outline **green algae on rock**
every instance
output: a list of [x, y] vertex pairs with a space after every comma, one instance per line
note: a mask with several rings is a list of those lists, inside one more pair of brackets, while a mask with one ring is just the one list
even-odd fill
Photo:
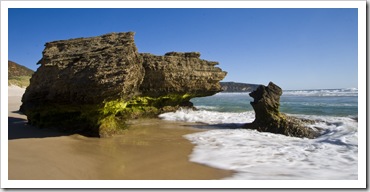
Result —
[[187, 94], [182, 95], [180, 94], [172, 94], [170, 95], [166, 95], [157, 97], [143, 96], [139, 96], [135, 97], [128, 102], [126, 109], [122, 112], [122, 116], [129, 118], [148, 117], [155, 117], [161, 113], [175, 111], [181, 107], [193, 107], [193, 105], [190, 101], [191, 98], [194, 98], [194, 96]]
[[173, 111], [181, 107], [193, 107], [190, 98], [208, 96], [222, 91], [219, 82], [226, 76], [226, 72], [215, 66], [217, 62], [202, 60], [198, 52], [173, 52], [167, 53], [163, 56], [158, 56], [138, 53], [134, 40], [134, 32], [112, 33], [100, 36], [88, 38], [81, 38], [57, 41], [46, 43], [42, 59], [37, 63], [42, 64], [33, 75], [22, 99], [21, 111], [26, 114], [30, 124], [40, 127], [58, 127], [67, 131], [83, 133], [90, 136], [107, 137], [121, 132], [127, 127], [125, 123], [128, 118], [153, 117], [163, 112]]

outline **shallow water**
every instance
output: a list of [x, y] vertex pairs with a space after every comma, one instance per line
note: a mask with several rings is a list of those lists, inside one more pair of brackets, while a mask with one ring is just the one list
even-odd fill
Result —
[[170, 121], [183, 121], [204, 123], [198, 128], [209, 129], [208, 131], [190, 134], [184, 136], [196, 145], [190, 157], [191, 161], [218, 168], [236, 171], [235, 175], [224, 179], [305, 179], [313, 180], [334, 179], [353, 180], [358, 178], [358, 137], [357, 132], [358, 126], [357, 119], [357, 89], [343, 89], [339, 90], [286, 91], [281, 98], [281, 111], [293, 116], [316, 120], [316, 124], [308, 126], [323, 128], [323, 135], [315, 139], [297, 138], [269, 133], [263, 133], [252, 130], [239, 129], [243, 124], [254, 121], [254, 113], [249, 103], [252, 99], [245, 93], [221, 93], [211, 97], [193, 99], [196, 107], [200, 109], [199, 111], [187, 110], [180, 110], [176, 112], [161, 114], [160, 118]]
[[[18, 112], [24, 90], [16, 87], [9, 87], [8, 108], [8, 179], [13, 180], [131, 180], [166, 180], [187, 179], [191, 180], [202, 179], [218, 179], [232, 175], [232, 171], [213, 168], [189, 161], [186, 157], [192, 152], [193, 145], [182, 135], [198, 132], [200, 131], [191, 127], [199, 124], [178, 122], [167, 122], [157, 119], [139, 119], [128, 122], [131, 126], [124, 134], [109, 138], [90, 138], [79, 135], [70, 135], [54, 130], [36, 128], [26, 124], [27, 117]], [[122, 187], [125, 187], [123, 182]]]
[[[166, 122], [156, 119], [142, 119], [130, 121], [131, 126], [123, 135], [119, 135], [109, 138], [90, 138], [79, 135], [61, 136], [50, 136], [42, 138], [32, 138], [10, 139], [8, 142], [9, 153], [8, 158], [8, 174], [10, 180], [128, 180], [188, 180], [219, 179], [232, 175], [232, 172], [224, 169], [216, 169], [211, 167], [188, 161], [187, 157], [192, 151], [193, 145], [181, 136], [200, 131], [192, 128], [193, 123]], [[44, 134], [51, 131], [45, 130], [33, 129], [33, 136]], [[15, 129], [14, 125], [10, 124], [9, 129]], [[23, 127], [26, 129], [31, 127]]]

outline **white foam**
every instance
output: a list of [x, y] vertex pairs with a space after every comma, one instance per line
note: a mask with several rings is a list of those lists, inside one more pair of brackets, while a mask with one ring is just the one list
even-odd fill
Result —
[[315, 126], [321, 126], [327, 130], [326, 134], [316, 139], [304, 139], [269, 133], [263, 133], [252, 130], [240, 129], [221, 129], [186, 135], [185, 137], [196, 145], [190, 157], [191, 161], [218, 168], [236, 171], [236, 174], [231, 177], [225, 179], [287, 179], [291, 180], [296, 179], [357, 179], [357, 123], [349, 118], [348, 120], [335, 122], [329, 125], [323, 123]]
[[195, 107], [198, 109], [200, 109], [203, 110], [201, 109], [208, 110], [215, 110], [219, 108], [215, 106], [200, 105]]
[[252, 111], [242, 112], [244, 113], [222, 112], [211, 111], [201, 110], [197, 111], [186, 109], [181, 109], [175, 112], [166, 113], [159, 115], [159, 118], [166, 120], [173, 121], [197, 122], [201, 123], [212, 124], [217, 124], [238, 123], [243, 123], [252, 122], [254, 119], [254, 112]]
[[[283, 90], [283, 96], [357, 96], [358, 92], [358, 89], [356, 88], [344, 88], [342, 89], [322, 89], [302, 90]], [[248, 96], [250, 92], [221, 92], [214, 95], [216, 96], [229, 95], [233, 95], [237, 96], [238, 95], [244, 95]]]
[[357, 96], [358, 94], [358, 89], [354, 88], [347, 88], [345, 89], [326, 89], [308, 90], [291, 90], [283, 91], [283, 96], [324, 96]]
[[[196, 145], [190, 157], [191, 161], [218, 168], [235, 171], [237, 173], [231, 177], [225, 179], [327, 179], [357, 179], [357, 159], [358, 155], [357, 132], [358, 123], [354, 120], [348, 117], [333, 117], [327, 116], [295, 115], [304, 118], [318, 120], [312, 127], [320, 127], [324, 129], [325, 134], [315, 139], [304, 139], [269, 133], [258, 132], [254, 130], [240, 129], [228, 129], [229, 125], [222, 127], [211, 127], [214, 128], [221, 128], [198, 133], [191, 134], [184, 136]], [[254, 116], [254, 112], [250, 111], [241, 113], [227, 113], [204, 111], [180, 110], [173, 113], [168, 113], [160, 115], [161, 119], [176, 121], [199, 122], [206, 123], [212, 125], [253, 122]]]
[[[358, 106], [357, 103], [339, 103], [317, 102], [316, 103], [312, 102], [299, 102], [299, 105], [305, 106], [318, 107], [356, 107]], [[289, 102], [283, 101], [284, 105], [297, 105], [297, 102]]]

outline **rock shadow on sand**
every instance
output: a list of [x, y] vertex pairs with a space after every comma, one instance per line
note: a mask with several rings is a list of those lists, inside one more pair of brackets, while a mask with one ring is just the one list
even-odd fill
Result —
[[67, 136], [72, 134], [68, 133], [67, 133], [55, 130], [47, 129], [42, 129], [29, 125], [25, 119], [13, 117], [8, 117], [8, 139], [10, 140], [15, 139], [36, 138], [56, 137], [63, 136]]

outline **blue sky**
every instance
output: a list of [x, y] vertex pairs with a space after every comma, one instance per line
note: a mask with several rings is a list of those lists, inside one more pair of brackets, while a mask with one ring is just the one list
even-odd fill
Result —
[[345, 88], [358, 88], [358, 42], [357, 9], [340, 8], [336, 9], [280, 9], [276, 8], [268, 9], [261, 8], [241, 9], [58, 9], [12, 8], [8, 12], [9, 59], [34, 70], [38, 68], [37, 61], [41, 58], [45, 42], [65, 39], [96, 36], [112, 32], [123, 32], [132, 31], [136, 32], [135, 39], [139, 52], [148, 52], [159, 55], [172, 51], [196, 51], [201, 53], [201, 58], [220, 62], [219, 67], [228, 72], [227, 77], [222, 81], [231, 81], [249, 83], [267, 84], [271, 80], [284, 89]]

